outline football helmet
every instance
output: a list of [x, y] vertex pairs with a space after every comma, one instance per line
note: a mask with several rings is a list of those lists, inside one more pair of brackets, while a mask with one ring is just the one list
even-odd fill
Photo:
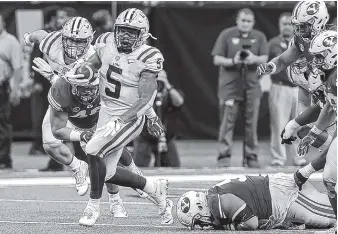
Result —
[[94, 33], [91, 25], [87, 19], [82, 17], [73, 17], [66, 22], [62, 29], [62, 43], [65, 54], [70, 58], [75, 59], [79, 58], [87, 52], [91, 43], [93, 39], [93, 35]]
[[313, 59], [311, 63], [311, 66], [317, 68], [321, 70], [328, 70], [333, 68], [337, 66], [337, 32], [332, 30], [327, 30], [321, 32], [313, 38], [310, 44], [309, 51], [309, 52], [313, 57]]
[[72, 84], [72, 94], [83, 103], [85, 104], [89, 104], [95, 100], [98, 97], [99, 93], [99, 88], [98, 84], [87, 85], [85, 86]]
[[195, 225], [206, 226], [211, 226], [212, 224], [211, 217], [211, 213], [208, 204], [206, 194], [202, 192], [189, 191], [183, 194], [178, 200], [176, 208], [177, 208], [177, 217], [180, 223], [185, 226], [189, 228], [193, 230]]
[[309, 0], [305, 1], [300, 1], [293, 9], [291, 22], [294, 28], [294, 35], [298, 36], [304, 40], [309, 42], [313, 36], [314, 36], [320, 31], [325, 29], [325, 26], [329, 19], [329, 16], [326, 5], [324, 1], [314, 0]]
[[119, 51], [123, 53], [130, 53], [141, 46], [146, 43], [147, 38], [152, 35], [149, 32], [149, 22], [147, 17], [141, 10], [134, 8], [129, 8], [121, 13], [117, 18], [115, 22], [114, 29], [114, 35], [115, 43]]

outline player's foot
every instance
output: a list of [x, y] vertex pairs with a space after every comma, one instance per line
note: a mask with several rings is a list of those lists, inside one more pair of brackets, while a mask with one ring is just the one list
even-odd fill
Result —
[[258, 160], [258, 158], [256, 154], [251, 154], [247, 156], [246, 156], [244, 161], [245, 161], [247, 162], [243, 164], [246, 164], [247, 167], [252, 168], [260, 168], [260, 164]]
[[86, 178], [88, 171], [88, 165], [86, 162], [82, 161], [80, 161], [80, 166], [78, 170], [73, 174], [74, 179], [75, 177], [76, 184], [76, 188], [78, 195], [82, 196], [85, 195], [88, 190], [88, 188], [89, 186], [87, 181]]
[[171, 200], [167, 199], [166, 200], [166, 207], [165, 211], [161, 216], [161, 224], [168, 225], [168, 224], [172, 224], [173, 222], [172, 210], [173, 206], [173, 202]]
[[117, 198], [119, 199], [109, 199], [110, 205], [110, 211], [113, 215], [115, 217], [128, 217], [127, 211], [126, 210], [123, 204], [123, 202], [121, 198]]
[[231, 165], [231, 156], [229, 155], [224, 155], [220, 154], [218, 157], [217, 162], [218, 162], [218, 166], [221, 167], [230, 167]]
[[149, 197], [153, 198], [153, 199], [156, 203], [159, 209], [159, 214], [161, 217], [165, 214], [167, 206], [167, 202], [166, 201], [168, 185], [169, 184], [168, 180], [163, 179], [159, 179], [153, 182], [155, 185], [156, 189], [154, 193], [153, 194], [149, 194]]
[[298, 169], [294, 175], [294, 179], [296, 184], [299, 188], [300, 192], [302, 189], [302, 187], [304, 183], [309, 179], [305, 177], [304, 177], [299, 171]]
[[[139, 189], [135, 189], [135, 190], [139, 195], [139, 196], [143, 198], [147, 198], [148, 196], [148, 194], [143, 191]], [[141, 170], [136, 166], [132, 169], [132, 172], [143, 177], [143, 174]]]
[[95, 224], [97, 220], [100, 215], [100, 207], [95, 205], [91, 204], [89, 200], [82, 217], [80, 218], [79, 223], [81, 225], [90, 227], [94, 225]]

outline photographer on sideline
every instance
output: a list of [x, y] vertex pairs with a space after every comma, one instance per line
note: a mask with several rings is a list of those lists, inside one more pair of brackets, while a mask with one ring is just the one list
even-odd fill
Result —
[[237, 26], [226, 29], [221, 32], [215, 43], [212, 51], [213, 61], [214, 65], [219, 67], [219, 74], [218, 93], [220, 108], [220, 116], [221, 124], [219, 132], [219, 140], [223, 145], [218, 157], [218, 162], [220, 166], [225, 167], [231, 166], [231, 159], [233, 140], [233, 133], [237, 116], [241, 109], [245, 122], [245, 128], [244, 141], [245, 145], [243, 162], [243, 166], [258, 168], [259, 164], [257, 156], [258, 145], [257, 132], [257, 123], [258, 119], [261, 94], [259, 79], [255, 72], [258, 65], [262, 62], [266, 62], [268, 58], [268, 44], [265, 35], [260, 31], [253, 29], [255, 22], [254, 12], [248, 8], [240, 9], [237, 15], [236, 22]]
[[169, 125], [177, 116], [177, 111], [180, 111], [184, 101], [183, 93], [179, 90], [175, 89], [168, 81], [166, 72], [162, 70], [158, 75], [157, 80], [157, 88], [158, 92], [154, 102], [154, 109], [157, 115], [160, 119], [165, 127], [164, 134], [158, 138], [152, 136], [148, 133], [146, 125], [138, 138], [134, 142], [134, 150], [135, 164], [140, 167], [148, 167], [151, 160], [151, 154], [154, 153], [155, 157], [155, 166], [168, 167], [180, 167], [180, 160], [175, 142], [176, 132], [174, 132], [174, 127]]

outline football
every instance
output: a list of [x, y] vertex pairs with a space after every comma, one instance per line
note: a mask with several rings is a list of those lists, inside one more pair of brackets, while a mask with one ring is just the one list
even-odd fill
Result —
[[90, 63], [85, 63], [83, 67], [82, 65], [78, 70], [77, 68], [76, 74], [83, 74], [84, 76], [83, 78], [79, 78], [79, 79], [88, 80], [89, 82], [90, 83], [94, 81], [96, 76], [97, 71], [94, 65]]

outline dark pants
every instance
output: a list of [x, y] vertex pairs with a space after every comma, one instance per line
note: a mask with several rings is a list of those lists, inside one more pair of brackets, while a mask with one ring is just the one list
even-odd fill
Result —
[[[154, 155], [157, 155], [157, 141], [155, 140], [150, 139], [146, 139], [142, 137], [138, 137], [135, 141], [134, 148], [134, 159], [136, 165], [140, 167], [148, 167], [151, 159], [151, 153], [154, 153]], [[170, 140], [167, 142], [168, 148], [168, 152], [163, 153], [161, 154], [161, 158], [160, 165], [163, 167], [180, 167], [180, 161], [177, 149], [174, 140]]]
[[220, 114], [221, 124], [219, 132], [219, 142], [223, 143], [223, 147], [221, 150], [220, 155], [225, 156], [231, 156], [232, 152], [233, 140], [233, 134], [236, 120], [240, 111], [243, 113], [245, 134], [244, 143], [245, 141], [245, 153], [244, 157], [247, 157], [251, 155], [257, 155], [258, 146], [257, 131], [257, 125], [259, 114], [260, 98], [253, 98], [247, 97], [246, 103], [238, 101], [220, 100]]
[[48, 105], [47, 92], [36, 92], [31, 95], [31, 108], [32, 128], [33, 135], [32, 149], [41, 150], [43, 151], [42, 132], [42, 122], [48, 108]]
[[12, 133], [12, 127], [10, 119], [11, 109], [11, 105], [9, 101], [8, 83], [7, 85], [7, 83], [0, 85], [0, 164], [12, 164], [11, 155]]

